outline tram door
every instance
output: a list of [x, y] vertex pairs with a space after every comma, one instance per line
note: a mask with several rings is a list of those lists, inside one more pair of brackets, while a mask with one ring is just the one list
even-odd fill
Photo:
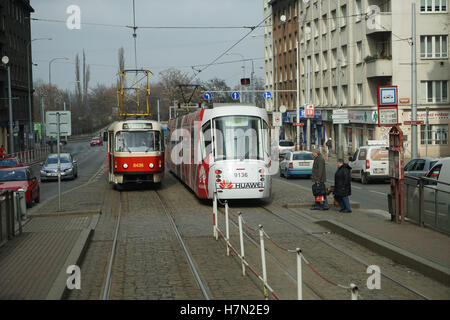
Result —
[[115, 145], [114, 136], [114, 132], [108, 132], [109, 137], [108, 138], [108, 160], [109, 176], [109, 180], [111, 183], [113, 179], [114, 167], [114, 153]]

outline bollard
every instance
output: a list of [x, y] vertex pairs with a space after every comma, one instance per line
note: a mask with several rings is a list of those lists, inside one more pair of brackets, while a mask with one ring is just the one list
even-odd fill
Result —
[[259, 225], [260, 242], [261, 252], [262, 268], [263, 274], [264, 290], [264, 294], [265, 300], [268, 300], [269, 296], [268, 295], [267, 280], [266, 261], [265, 256], [264, 237], [263, 226], [261, 225]]
[[225, 211], [226, 229], [226, 243], [227, 251], [227, 255], [228, 257], [230, 252], [229, 249], [230, 245], [229, 228], [229, 209], [227, 200], [225, 200]]
[[217, 218], [217, 195], [218, 194], [214, 193], [213, 198], [213, 236], [214, 236], [216, 240], [218, 240], [218, 236], [217, 227], [218, 223]]
[[302, 300], [302, 267], [301, 254], [301, 250], [300, 248], [296, 248], [297, 256], [297, 286], [298, 296], [298, 300]]
[[239, 229], [240, 241], [241, 256], [242, 272], [243, 276], [247, 275], [246, 274], [245, 269], [245, 254], [244, 249], [243, 234], [242, 219], [241, 212], [238, 212]]
[[351, 293], [351, 300], [358, 300], [358, 288], [355, 284], [351, 283], [350, 285]]

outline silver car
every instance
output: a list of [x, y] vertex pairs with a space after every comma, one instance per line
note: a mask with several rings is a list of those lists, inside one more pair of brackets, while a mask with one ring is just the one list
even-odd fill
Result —
[[[61, 180], [66, 179], [75, 179], [77, 176], [77, 160], [73, 159], [72, 155], [69, 153], [60, 153], [60, 162], [61, 176]], [[44, 163], [41, 163], [42, 167], [40, 173], [41, 181], [56, 180], [58, 179], [57, 170], [57, 154], [50, 154]]]
[[437, 163], [439, 159], [429, 158], [417, 158], [410, 160], [404, 168], [404, 172], [405, 176], [408, 176], [421, 177], [425, 176], [428, 171]]

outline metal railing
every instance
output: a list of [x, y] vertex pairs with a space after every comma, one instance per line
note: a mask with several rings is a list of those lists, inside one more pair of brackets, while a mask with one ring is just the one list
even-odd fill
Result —
[[25, 195], [23, 191], [16, 192], [12, 190], [2, 190], [0, 193], [0, 244], [12, 239], [16, 234], [17, 230], [21, 235], [22, 231], [22, 220], [26, 213]]
[[448, 234], [450, 234], [450, 183], [448, 183], [434, 179], [422, 177], [405, 176], [405, 216], [422, 227], [426, 226]]
[[24, 165], [28, 165], [33, 163], [36, 162], [45, 160], [47, 156], [50, 152], [50, 148], [48, 145], [41, 147], [30, 150], [23, 151], [19, 151], [15, 153], [9, 154], [4, 155], [4, 157], [17, 157]]

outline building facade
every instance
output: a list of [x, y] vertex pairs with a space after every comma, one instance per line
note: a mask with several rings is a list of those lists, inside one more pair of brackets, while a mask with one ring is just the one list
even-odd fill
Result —
[[[264, 6], [263, 17], [267, 18], [264, 22], [264, 58], [265, 62], [264, 66], [265, 82], [265, 91], [273, 92], [274, 88], [273, 83], [273, 47], [272, 24], [272, 9], [269, 4], [269, 0], [264, 0]], [[273, 112], [274, 99], [265, 99], [265, 107], [268, 112]]]
[[[8, 65], [10, 66], [12, 99], [14, 148], [15, 151], [27, 149], [30, 141], [29, 136], [30, 131], [29, 124], [30, 117], [28, 99], [28, 73], [27, 50], [31, 50], [29, 44], [31, 40], [30, 17], [30, 13], [34, 11], [30, 4], [30, 0], [2, 0], [0, 3], [0, 58], [6, 55], [9, 59]], [[0, 63], [0, 144], [5, 146], [8, 151], [10, 150], [8, 134], [9, 134], [9, 109], [7, 69]], [[32, 70], [30, 65], [30, 79], [32, 79]]]
[[[425, 133], [425, 126], [418, 126], [418, 151], [420, 156], [450, 156], [450, 147], [448, 139], [449, 115], [450, 111], [449, 94], [450, 69], [449, 62], [449, 23], [450, 19], [447, 0], [410, 0], [400, 1], [378, 0], [315, 0], [303, 1], [273, 0], [268, 3], [272, 7], [274, 55], [274, 78], [277, 86], [291, 90], [296, 88], [296, 61], [299, 60], [300, 88], [300, 105], [315, 104], [316, 113], [311, 126], [311, 144], [320, 146], [329, 137], [336, 141], [338, 125], [333, 125], [331, 114], [339, 106], [349, 110], [349, 124], [343, 125], [344, 151], [351, 154], [368, 140], [387, 140], [388, 127], [377, 127], [377, 90], [378, 86], [393, 85], [398, 86], [399, 102], [399, 123], [411, 119], [411, 4], [416, 2], [417, 92], [418, 111], [417, 120], [424, 120], [428, 109], [429, 130]], [[295, 120], [296, 92], [285, 91], [278, 94], [278, 103], [286, 105], [288, 111], [283, 118], [286, 137], [295, 141], [296, 132], [292, 124]], [[404, 126], [406, 158], [411, 157], [411, 126]], [[296, 44], [298, 40], [299, 45], [298, 60]], [[306, 126], [303, 126], [302, 139], [305, 134]]]

